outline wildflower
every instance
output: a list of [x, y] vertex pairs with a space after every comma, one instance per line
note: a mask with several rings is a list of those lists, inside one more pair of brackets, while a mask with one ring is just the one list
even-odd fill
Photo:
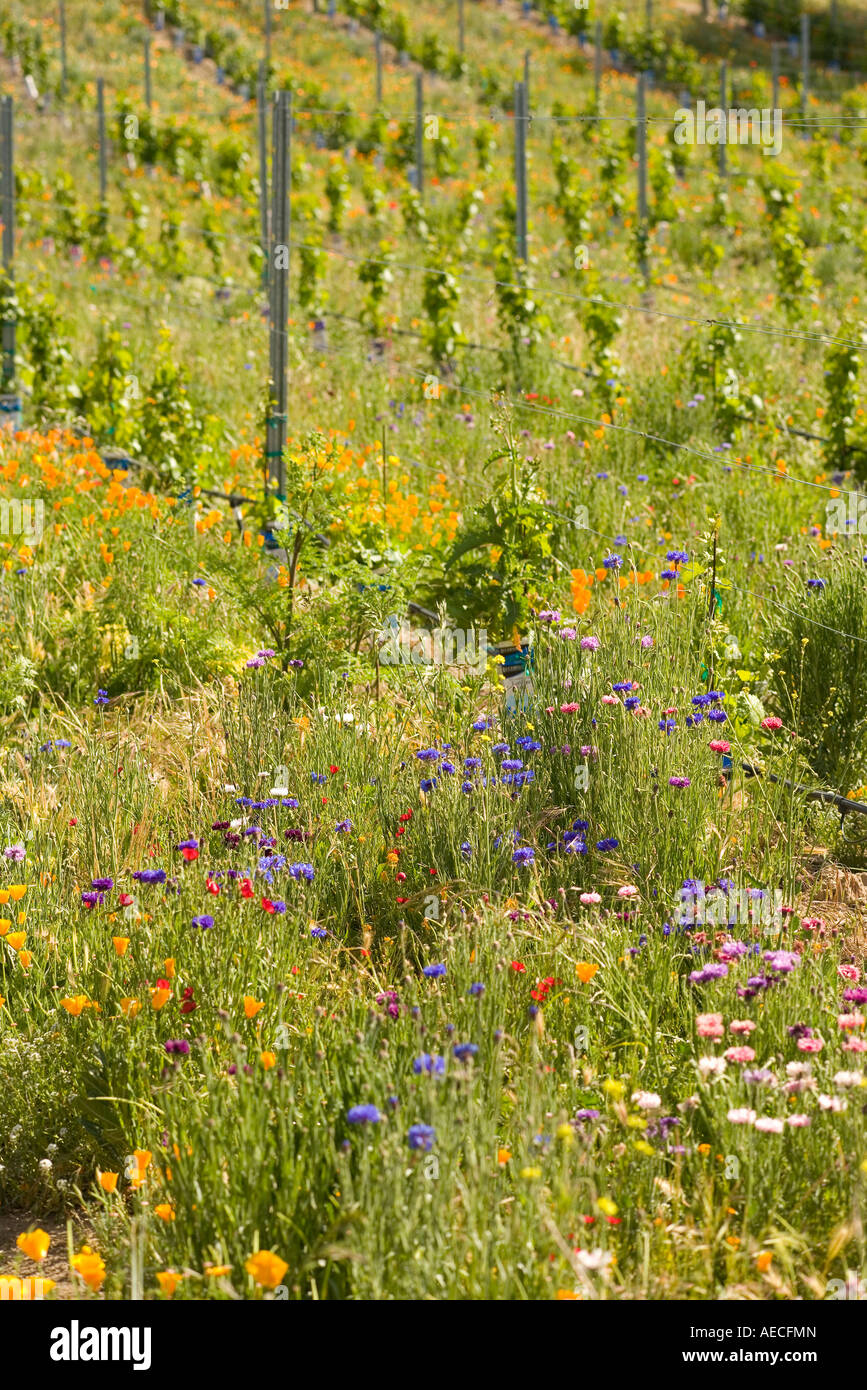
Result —
[[164, 1048], [167, 1054], [172, 1055], [189, 1055], [190, 1049], [190, 1043], [185, 1039], [169, 1039], [164, 1044]]
[[152, 1008], [157, 1011], [161, 1009], [168, 1001], [173, 996], [168, 981], [164, 979], [159, 979], [156, 987], [150, 991]]
[[584, 906], [595, 905], [601, 902], [601, 895], [595, 892], [587, 892], [580, 894], [579, 902]]
[[97, 1180], [101, 1188], [106, 1192], [110, 1194], [116, 1190], [119, 1174], [116, 1172], [103, 1172], [97, 1169]]
[[445, 963], [436, 963], [424, 967], [422, 972], [425, 977], [430, 978], [438, 978], [446, 975], [447, 969]]
[[717, 1040], [723, 1037], [724, 1031], [723, 1019], [721, 1014], [717, 1013], [697, 1014], [696, 1022], [697, 1032], [699, 1037]]
[[380, 1122], [382, 1117], [376, 1106], [369, 1104], [362, 1104], [352, 1107], [347, 1113], [347, 1121], [351, 1124], [376, 1124]]
[[192, 918], [192, 927], [204, 930], [213, 928], [214, 924], [214, 919], [212, 915], [208, 914], [203, 914]]
[[625, 899], [631, 899], [639, 896], [639, 889], [633, 885], [624, 885], [618, 889], [617, 897]]
[[154, 1214], [166, 1223], [173, 1221], [177, 1218], [173, 1206], [169, 1203], [160, 1203], [153, 1207]]
[[660, 1108], [661, 1104], [661, 1099], [659, 1095], [655, 1093], [639, 1090], [632, 1094], [631, 1100], [639, 1109], [647, 1111]]
[[425, 1053], [413, 1060], [412, 1067], [414, 1074], [418, 1075], [425, 1074], [437, 1076], [444, 1076], [446, 1067], [445, 1057]]
[[688, 777], [677, 776], [669, 777], [669, 785], [678, 789], [684, 789], [690, 786], [691, 782]]
[[408, 1143], [411, 1150], [429, 1152], [436, 1141], [436, 1133], [433, 1127], [419, 1123], [411, 1126], [408, 1132]]
[[724, 1057], [708, 1056], [698, 1059], [697, 1064], [699, 1072], [704, 1080], [711, 1076], [721, 1076], [724, 1074], [727, 1064]]
[[731, 1123], [741, 1125], [754, 1125], [757, 1117], [757, 1112], [751, 1108], [742, 1107], [730, 1109], [727, 1113], [727, 1118]]
[[727, 1061], [735, 1063], [746, 1063], [755, 1060], [755, 1053], [753, 1049], [747, 1046], [728, 1048], [724, 1054]]
[[585, 984], [589, 983], [597, 972], [599, 968], [598, 964], [581, 961], [576, 964], [576, 973], [581, 983]]
[[244, 1012], [247, 1019], [251, 1019], [257, 1015], [264, 1007], [264, 1001], [258, 1001], [252, 996], [244, 996], [243, 999]]
[[453, 1048], [453, 1054], [459, 1061], [466, 1061], [478, 1053], [478, 1045], [471, 1043], [456, 1044]]
[[108, 692], [102, 689], [98, 689], [97, 695], [94, 699], [94, 704], [97, 706], [106, 706], [109, 702]]
[[172, 1270], [156, 1272], [156, 1278], [160, 1286], [161, 1292], [167, 1297], [172, 1297], [177, 1287], [178, 1283], [182, 1280], [183, 1276]]
[[519, 864], [525, 864], [532, 863], [535, 857], [535, 850], [531, 847], [522, 847], [514, 851], [512, 855], [512, 861]]
[[757, 1132], [780, 1134], [784, 1132], [785, 1120], [763, 1115], [755, 1120], [754, 1128]]
[[769, 731], [776, 731], [783, 727], [783, 721], [779, 718], [775, 716], [769, 716], [761, 721], [761, 727]]
[[101, 1287], [105, 1277], [105, 1264], [100, 1255], [92, 1250], [86, 1244], [79, 1253], [71, 1257], [70, 1263], [73, 1269], [83, 1280], [92, 1291], [97, 1292]]
[[45, 1259], [51, 1239], [48, 1233], [38, 1227], [34, 1230], [18, 1235], [16, 1242], [17, 1246], [27, 1257], [35, 1262], [39, 1262]]

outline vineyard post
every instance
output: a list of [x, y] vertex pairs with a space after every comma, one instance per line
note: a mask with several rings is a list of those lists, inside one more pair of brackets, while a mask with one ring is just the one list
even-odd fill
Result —
[[143, 39], [144, 49], [144, 69], [145, 101], [146, 107], [149, 113], [151, 112], [152, 102], [151, 75], [150, 46], [151, 43], [150, 34], [145, 34]]
[[526, 86], [518, 81], [515, 85], [514, 112], [514, 137], [517, 255], [526, 263], [528, 259], [527, 185], [526, 164], [526, 119], [527, 105]]
[[595, 22], [594, 43], [594, 87], [595, 111], [598, 115], [600, 107], [602, 64], [602, 23], [598, 18]]
[[59, 9], [60, 42], [61, 60], [61, 82], [60, 91], [61, 99], [65, 98], [67, 87], [67, 63], [66, 30], [65, 0], [60, 0]]
[[[637, 123], [636, 128], [638, 167], [638, 217], [640, 226], [646, 229], [648, 218], [647, 183], [646, 112], [646, 97], [645, 76], [643, 72], [638, 78], [637, 91]], [[641, 270], [642, 277], [646, 283], [648, 277], [648, 266], [646, 257], [642, 255]]]
[[424, 181], [424, 170], [423, 141], [424, 137], [423, 118], [423, 72], [417, 72], [415, 82], [415, 105], [416, 109], [415, 132], [415, 160], [416, 166], [415, 185], [420, 197], [423, 195]]
[[269, 478], [276, 482], [277, 495], [282, 501], [285, 497], [285, 450], [287, 434], [287, 349], [288, 317], [291, 155], [291, 92], [276, 93], [273, 116], [271, 251], [269, 313], [270, 398], [266, 434], [266, 455]]
[[[809, 92], [810, 44], [810, 16], [806, 11], [801, 14], [801, 47], [802, 65], [801, 104], [802, 118], [806, 124], [808, 114]], [[809, 135], [809, 131], [805, 124], [804, 135], [806, 139]]]
[[258, 135], [261, 243], [263, 254], [263, 283], [266, 288], [269, 281], [268, 265], [269, 255], [268, 214], [268, 158], [266, 71], [265, 63], [260, 63], [257, 86], [257, 123]]
[[[14, 278], [14, 217], [15, 213], [14, 190], [13, 97], [8, 95], [3, 98], [0, 110], [0, 141], [2, 145], [2, 183], [0, 189], [2, 196], [2, 244], [3, 266], [9, 289]], [[4, 318], [2, 325], [2, 388], [8, 392], [12, 389], [15, 377], [16, 320]]]
[[727, 147], [728, 125], [727, 88], [727, 65], [725, 61], [721, 63], [720, 76], [720, 108], [723, 113], [723, 118], [721, 136], [719, 144], [719, 176], [724, 180], [727, 176]]
[[464, 55], [465, 47], [465, 29], [464, 0], [458, 0], [458, 24], [459, 52], [462, 57]]
[[377, 30], [374, 37], [376, 65], [376, 100], [378, 109], [382, 106], [383, 98], [383, 74], [382, 51], [382, 39], [381, 32]]
[[779, 45], [776, 41], [771, 44], [772, 76], [772, 107], [775, 112], [779, 107], [779, 88], [780, 68]]
[[107, 159], [104, 94], [104, 80], [101, 76], [97, 81], [97, 105], [98, 127], [99, 157], [99, 178], [100, 202], [103, 206], [107, 200]]

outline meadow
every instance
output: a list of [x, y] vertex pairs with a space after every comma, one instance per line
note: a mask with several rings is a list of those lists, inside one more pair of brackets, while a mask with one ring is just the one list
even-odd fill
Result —
[[[865, 1078], [867, 859], [867, 432], [864, 399], [867, 119], [862, 4], [811, 4], [809, 91], [803, 91], [799, 3], [666, 3], [566, 5], [467, 0], [461, 11], [445, 0], [287, 0], [268, 11], [253, 0], [64, 1], [65, 63], [58, 7], [0, 0], [1, 91], [14, 99], [14, 245], [0, 280], [5, 428], [0, 433], [0, 1278], [23, 1298], [131, 1300], [819, 1300], [867, 1297]], [[269, 137], [274, 93], [292, 94], [287, 319], [273, 321], [281, 251], [263, 228], [259, 80]], [[780, 148], [678, 140], [679, 111], [719, 102], [721, 61], [731, 107], [779, 111]], [[516, 174], [515, 83], [527, 79], [525, 255]], [[286, 449], [268, 458], [277, 405], [274, 336], [285, 343]], [[104, 189], [100, 183], [97, 80], [103, 79]]]

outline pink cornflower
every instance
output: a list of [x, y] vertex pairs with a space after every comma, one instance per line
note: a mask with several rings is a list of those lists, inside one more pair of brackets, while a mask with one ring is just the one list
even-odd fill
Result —
[[837, 974], [843, 979], [853, 983], [858, 981], [860, 973], [859, 968], [852, 964], [842, 964], [837, 967]]
[[756, 1055], [754, 1050], [747, 1046], [728, 1048], [724, 1054], [727, 1061], [737, 1063], [748, 1063], [754, 1060]]
[[709, 744], [709, 748], [716, 753], [727, 754], [730, 752], [731, 747], [730, 743], [724, 740], [718, 740], [714, 739]]
[[610, 706], [619, 705], [620, 701], [617, 695], [611, 694], [602, 695], [602, 703]]
[[788, 1117], [787, 1122], [792, 1128], [807, 1128], [811, 1123], [811, 1119], [807, 1114], [797, 1113]]
[[570, 703], [560, 705], [560, 713], [576, 713], [579, 709], [579, 704], [574, 702]]
[[776, 731], [783, 727], [783, 721], [779, 718], [775, 716], [770, 716], [761, 721], [761, 727], [770, 731]]
[[768, 1116], [762, 1116], [756, 1120], [754, 1128], [758, 1131], [765, 1133], [769, 1133], [780, 1134], [784, 1132], [784, 1120]]
[[728, 1026], [731, 1033], [738, 1035], [748, 1035], [755, 1029], [756, 1025], [754, 1021], [750, 1020], [732, 1020]]
[[745, 1107], [730, 1109], [727, 1114], [727, 1118], [732, 1124], [754, 1125], [756, 1121], [756, 1111]]
[[803, 1037], [798, 1040], [797, 1046], [800, 1051], [813, 1054], [820, 1052], [824, 1045], [823, 1039], [819, 1037]]
[[855, 1012], [854, 1013], [838, 1015], [838, 1025], [841, 1029], [850, 1030], [863, 1027], [865, 1023], [865, 1016], [859, 1013]]
[[722, 1015], [718, 1013], [697, 1014], [696, 1022], [697, 1032], [699, 1037], [717, 1040], [724, 1035], [724, 1027]]
[[588, 906], [597, 904], [601, 902], [601, 895], [593, 891], [581, 893], [579, 899], [582, 905]]
[[639, 889], [633, 885], [623, 885], [618, 891], [617, 897], [629, 899], [639, 895]]
[[808, 931], [824, 929], [825, 925], [824, 919], [817, 917], [806, 917], [801, 919], [801, 926]]

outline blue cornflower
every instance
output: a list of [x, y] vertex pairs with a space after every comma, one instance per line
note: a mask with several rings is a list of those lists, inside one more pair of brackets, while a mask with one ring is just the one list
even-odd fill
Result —
[[414, 1074], [419, 1075], [426, 1073], [430, 1075], [441, 1076], [445, 1074], [446, 1062], [444, 1057], [425, 1053], [413, 1060], [412, 1067]]
[[481, 759], [477, 757], [469, 757], [464, 760], [464, 767], [468, 770], [478, 770], [481, 766]]
[[336, 833], [349, 833], [352, 829], [352, 824], [351, 820], [347, 819], [337, 823], [335, 827]]
[[825, 581], [818, 578], [812, 578], [807, 580], [807, 587], [812, 589], [823, 590], [825, 587]]
[[418, 1151], [429, 1152], [436, 1141], [436, 1133], [433, 1127], [419, 1123], [411, 1126], [408, 1132], [408, 1142], [410, 1149]]
[[319, 939], [325, 939], [328, 934], [326, 928], [315, 926], [310, 929], [311, 937]]
[[478, 1045], [468, 1042], [455, 1045], [453, 1048], [453, 1054], [459, 1061], [464, 1061], [474, 1056], [478, 1053]]
[[437, 785], [437, 778], [427, 778], [421, 780], [419, 785], [422, 792], [427, 793], [434, 789]]
[[422, 972], [425, 977], [430, 978], [438, 978], [446, 975], [446, 965], [443, 963], [436, 963], [424, 967]]
[[623, 562], [621, 556], [612, 554], [603, 558], [603, 566], [607, 569], [617, 569], [621, 567]]
[[439, 751], [434, 748], [430, 748], [417, 751], [415, 755], [417, 759], [424, 761], [438, 761], [441, 755]]
[[203, 914], [192, 918], [192, 926], [204, 930], [213, 928], [214, 924], [214, 919], [212, 915], [208, 914]]
[[673, 719], [664, 719], [659, 721], [658, 725], [659, 729], [668, 734], [672, 732], [676, 727], [676, 721]]
[[166, 882], [166, 872], [161, 869], [146, 869], [132, 872], [132, 878], [140, 882], [150, 884]]
[[531, 847], [522, 847], [515, 850], [512, 855], [512, 861], [519, 864], [525, 864], [532, 863], [535, 858], [535, 850]]
[[302, 878], [308, 881], [312, 881], [314, 877], [314, 868], [312, 864], [303, 862], [288, 865], [288, 871], [291, 877], [297, 880]]
[[346, 1117], [349, 1123], [354, 1124], [375, 1124], [380, 1122], [382, 1117], [375, 1105], [369, 1104], [363, 1104], [352, 1107], [347, 1113]]
[[94, 704], [98, 706], [103, 706], [109, 704], [109, 698], [106, 690], [99, 689], [96, 697], [94, 697]]
[[505, 772], [518, 772], [523, 768], [523, 764], [522, 760], [510, 759], [508, 760], [504, 760], [501, 765], [501, 770]]
[[604, 838], [597, 842], [596, 845], [597, 850], [602, 852], [613, 851], [619, 847], [619, 841], [615, 838]]
[[485, 987], [482, 982], [472, 982], [468, 991], [471, 996], [478, 997], [484, 992]]

